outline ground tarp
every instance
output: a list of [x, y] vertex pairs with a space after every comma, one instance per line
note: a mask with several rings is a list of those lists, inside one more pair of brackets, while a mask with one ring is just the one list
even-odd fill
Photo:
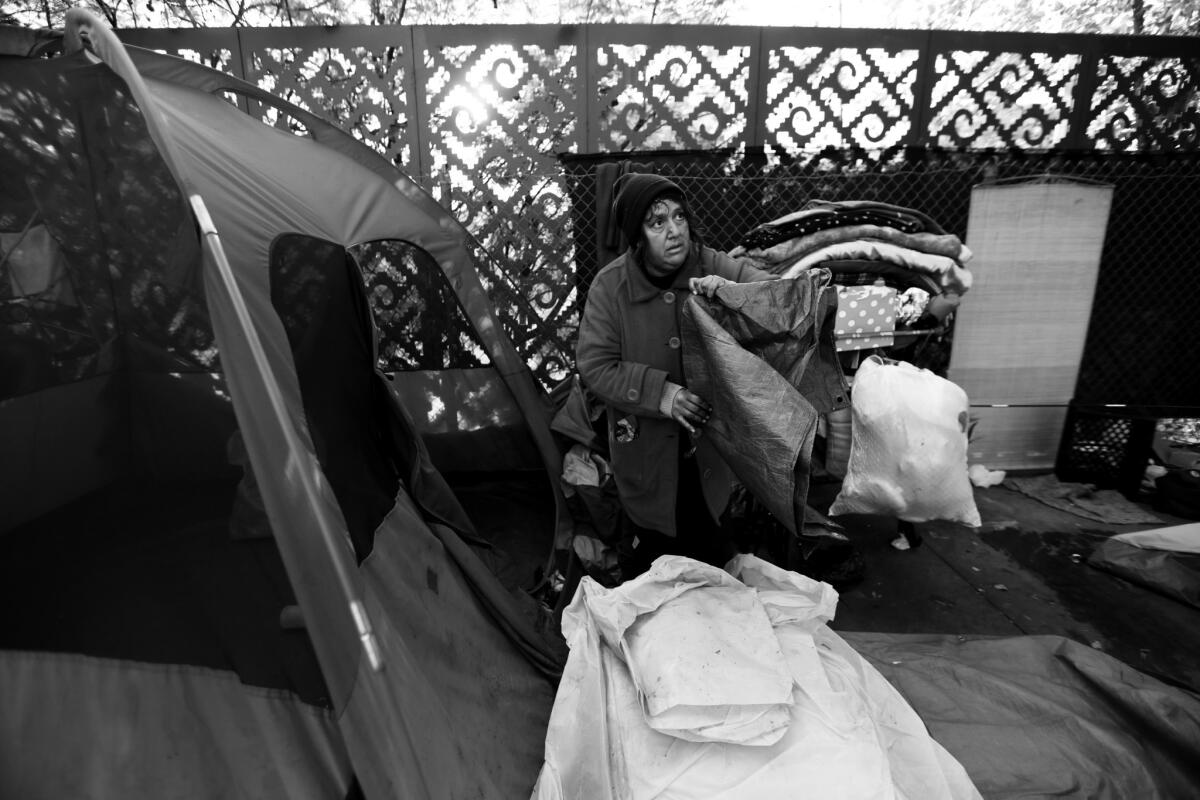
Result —
[[1008, 477], [1004, 482], [1005, 487], [1018, 491], [1047, 505], [1091, 520], [1113, 524], [1153, 524], [1163, 522], [1160, 518], [1128, 500], [1119, 491], [1108, 489], [1099, 489], [1089, 484], [1062, 482], [1052, 474], [1025, 477]]
[[1102, 543], [1088, 559], [1087, 564], [1200, 609], [1200, 523], [1195, 523], [1113, 536]]
[[842, 633], [844, 639], [879, 670], [919, 714], [932, 736], [960, 761], [985, 798], [1072, 797], [1120, 800], [1131, 798], [1193, 798], [1200, 783], [1200, 697], [1162, 683], [1093, 648], [1054, 635], [972, 639], [948, 635]]

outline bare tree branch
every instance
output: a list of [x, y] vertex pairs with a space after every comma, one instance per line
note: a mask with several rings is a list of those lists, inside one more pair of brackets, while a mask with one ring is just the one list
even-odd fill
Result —
[[[637, 4], [623, 0], [384, 0], [92, 0], [90, 5], [111, 27], [136, 27], [150, 22], [183, 27], [266, 25], [305, 25], [360, 21], [376, 25], [401, 24], [448, 24], [495, 19], [494, 6], [498, 5], [508, 22], [527, 14], [530, 22], [586, 23], [633, 22], [717, 24], [727, 20], [736, 0], [654, 0]], [[921, 11], [906, 14], [898, 4], [890, 17], [896, 27], [907, 27], [1040, 32], [1127, 33], [1171, 35], [1200, 34], [1200, 0], [923, 0]], [[5, 14], [21, 24], [50, 27], [62, 26], [65, 10], [81, 0], [5, 0]]]

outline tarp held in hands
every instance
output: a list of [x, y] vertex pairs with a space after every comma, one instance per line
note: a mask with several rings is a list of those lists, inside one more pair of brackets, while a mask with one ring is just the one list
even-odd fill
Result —
[[792, 279], [723, 285], [711, 299], [692, 295], [684, 305], [680, 327], [685, 375], [690, 389], [713, 404], [713, 416], [703, 432], [747, 489], [794, 535], [803, 529], [808, 491], [811, 453], [819, 414], [849, 405], [849, 392], [834, 348], [833, 327], [837, 298], [828, 271], [814, 270]]

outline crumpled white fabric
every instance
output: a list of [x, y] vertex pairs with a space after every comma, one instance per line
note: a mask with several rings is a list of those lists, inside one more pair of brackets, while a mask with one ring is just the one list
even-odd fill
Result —
[[1003, 482], [1006, 476], [1006, 471], [1002, 470], [989, 470], [986, 466], [979, 464], [973, 464], [968, 469], [968, 477], [972, 485], [983, 488], [999, 485]]
[[[980, 798], [961, 765], [930, 737], [919, 717], [888, 682], [826, 625], [835, 612], [837, 595], [833, 588], [744, 554], [727, 564], [727, 572], [687, 558], [663, 555], [646, 575], [609, 591], [585, 577], [563, 617], [563, 629], [571, 649], [549, 724], [543, 769], [533, 792], [534, 800], [676, 798], [903, 798]], [[777, 703], [782, 668], [791, 702]], [[780, 709], [786, 709], [787, 719], [777, 728]], [[774, 641], [764, 638], [764, 619]], [[745, 699], [749, 708], [734, 708]]]

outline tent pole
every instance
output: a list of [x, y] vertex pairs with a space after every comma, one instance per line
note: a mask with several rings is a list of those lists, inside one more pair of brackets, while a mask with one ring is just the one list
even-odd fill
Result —
[[353, 580], [346, 563], [347, 555], [326, 515], [316, 500], [319, 495], [319, 489], [311, 471], [304, 468], [303, 448], [292, 425], [263, 347], [235, 279], [215, 226], [200, 195], [192, 194], [188, 198], [207, 246], [216, 264], [221, 280], [225, 285], [258, 370], [269, 379], [264, 382], [272, 412], [281, 429], [288, 448], [288, 470], [298, 478], [311, 514], [316, 521], [340, 587], [368, 662], [373, 672], [381, 672], [385, 665], [365, 607], [356, 594]]

